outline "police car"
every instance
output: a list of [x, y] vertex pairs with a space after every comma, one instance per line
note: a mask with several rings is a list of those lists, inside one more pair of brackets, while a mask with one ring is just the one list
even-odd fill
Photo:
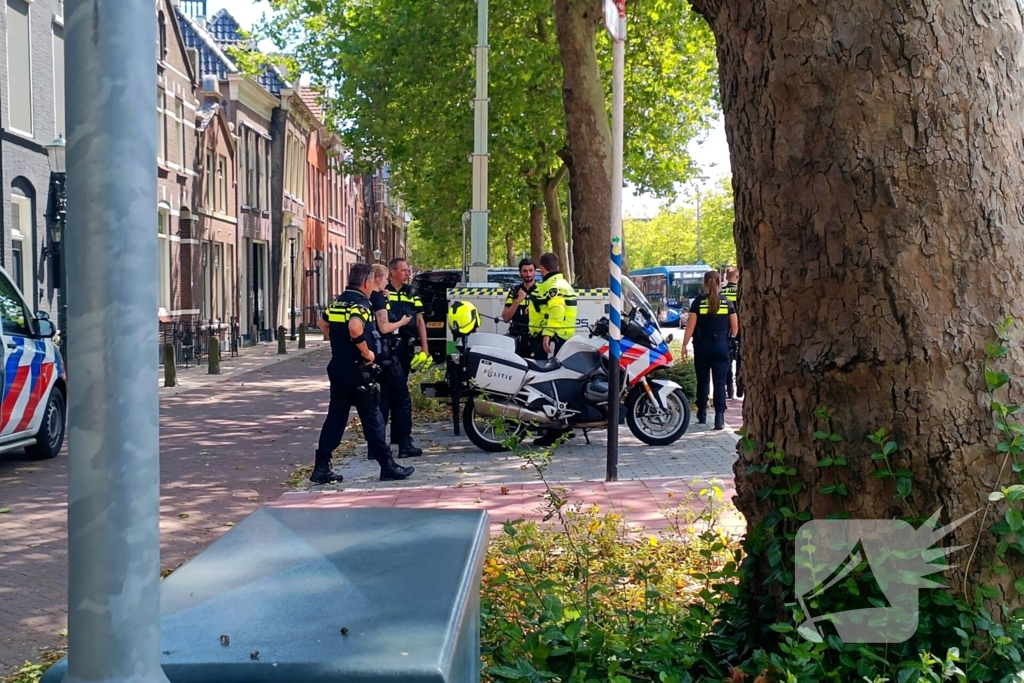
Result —
[[66, 376], [64, 362], [53, 340], [56, 328], [44, 311], [32, 316], [23, 296], [4, 269], [0, 267], [0, 339], [2, 343], [3, 361], [0, 365], [0, 384], [3, 388], [0, 412], [0, 453], [23, 448], [31, 457], [54, 458], [60, 451], [64, 442], [66, 407]]

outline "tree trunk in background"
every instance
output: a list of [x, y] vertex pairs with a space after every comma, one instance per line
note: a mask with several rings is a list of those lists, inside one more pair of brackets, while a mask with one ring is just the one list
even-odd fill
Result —
[[568, 149], [564, 157], [569, 170], [572, 205], [574, 256], [577, 279], [584, 287], [607, 286], [609, 281], [610, 222], [611, 208], [611, 134], [605, 93], [597, 60], [595, 45], [596, 32], [603, 23], [601, 0], [555, 0], [555, 17], [563, 74], [563, 101], [566, 117]]
[[564, 163], [553, 176], [542, 181], [544, 206], [546, 211], [546, 218], [551, 234], [552, 252], [558, 257], [561, 271], [571, 283], [572, 279], [571, 267], [568, 255], [565, 224], [563, 219], [558, 195], [559, 187], [568, 172], [568, 168]]
[[[755, 495], [765, 480], [745, 473], [769, 441], [784, 450], [805, 486], [803, 503], [819, 518], [838, 510], [838, 497], [816, 493], [833, 475], [815, 464], [827, 451], [814, 438], [814, 410], [824, 404], [833, 409], [833, 429], [843, 434], [849, 466], [840, 470], [850, 493], [845, 507], [854, 518], [890, 518], [907, 514], [893, 498], [893, 480], [875, 478], [866, 435], [885, 426], [900, 445], [893, 466], [913, 469], [916, 514], [926, 516], [941, 507], [944, 522], [983, 508], [996, 481], [999, 464], [982, 365], [984, 344], [994, 339], [994, 327], [1008, 315], [1024, 318], [1024, 213], [1018, 191], [1024, 186], [1022, 97], [1022, 16], [1015, 0], [923, 0], [909, 5], [881, 0], [837, 0], [833, 2], [693, 0], [716, 34], [725, 124], [732, 156], [745, 380], [744, 427], [759, 449], [736, 462], [737, 504], [752, 526], [762, 520], [769, 506]], [[980, 513], [955, 531], [947, 543], [971, 545], [982, 532], [981, 558], [992, 548], [993, 536], [982, 529]], [[970, 550], [953, 553], [945, 580], [959, 589]], [[1024, 375], [1019, 328], [1005, 369], [1017, 377]], [[984, 562], [974, 558], [969, 581], [977, 583]], [[990, 511], [985, 527], [1003, 517], [1002, 502]], [[1010, 604], [1021, 600], [1012, 588], [1003, 591]], [[1022, 576], [1024, 567], [1016, 564], [1007, 576]], [[987, 580], [1006, 586], [1006, 577]]]
[[534, 192], [530, 205], [530, 252], [531, 258], [535, 263], [539, 262], [540, 256], [544, 253], [545, 243], [545, 219], [544, 206], [541, 189], [537, 188]]
[[507, 265], [510, 267], [515, 267], [517, 262], [513, 235], [510, 233], [506, 233], [505, 238], [506, 255]]

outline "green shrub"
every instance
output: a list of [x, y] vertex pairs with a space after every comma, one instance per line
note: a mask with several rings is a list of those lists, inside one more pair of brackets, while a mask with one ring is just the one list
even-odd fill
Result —
[[[562, 521], [557, 529], [519, 522], [506, 522], [503, 535], [493, 540], [485, 567], [482, 594], [482, 651], [486, 667], [484, 680], [561, 681], [687, 681], [691, 666], [718, 672], [720, 681], [727, 672], [702, 643], [713, 634], [714, 613], [721, 599], [735, 589], [738, 544], [716, 528], [717, 506], [698, 516], [688, 512], [690, 500], [682, 501], [674, 530], [664, 533], [631, 538], [621, 516], [614, 513], [601, 514], [597, 508], [551, 508], [551, 513]], [[702, 493], [718, 506], [722, 492], [714, 486]]]
[[[715, 528], [716, 510], [695, 517], [703, 525], [698, 532], [637, 540], [628, 538], [618, 517], [567, 507], [563, 492], [547, 485], [548, 519], [559, 523], [554, 530], [527, 524], [506, 523], [504, 537], [494, 540], [483, 579], [483, 649], [487, 680], [562, 681], [569, 683], [653, 681], [672, 683], [1024, 683], [1024, 610], [1011, 608], [1005, 589], [1024, 594], [1024, 577], [1009, 574], [1024, 555], [1024, 406], [1001, 403], [995, 392], [1006, 393], [1010, 378], [996, 364], [1009, 353], [1008, 320], [1000, 329], [998, 343], [985, 345], [985, 376], [997, 434], [1000, 481], [995, 482], [984, 516], [995, 539], [994, 549], [969, 558], [964, 573], [977, 561], [992, 579], [969, 597], [945, 588], [920, 590], [917, 631], [908, 641], [883, 645], [841, 642], [829, 625], [823, 635], [807, 629], [794, 586], [794, 543], [798, 527], [814, 518], [804, 502], [810, 499], [792, 458], [771, 443], [760, 446], [744, 435], [741, 447], [761, 454], [749, 474], [760, 474], [768, 484], [758, 494], [768, 513], [751, 528], [739, 549]], [[806, 597], [807, 608], [820, 615], [888, 605], [866, 560], [859, 560], [832, 590]], [[874, 448], [875, 477], [893, 480], [894, 502], [905, 510], [904, 520], [918, 528], [933, 521], [922, 519], [915, 508], [913, 472], [893, 466], [898, 445], [885, 429], [866, 436]], [[827, 407], [817, 409], [815, 437], [826, 445], [819, 465], [837, 475], [814, 491], [816, 496], [850, 497], [841, 472], [847, 464], [846, 440], [834, 427]], [[531, 450], [510, 438], [509, 446], [533, 465], [542, 481], [552, 452]], [[765, 581], [753, 583], [754, 569]]]

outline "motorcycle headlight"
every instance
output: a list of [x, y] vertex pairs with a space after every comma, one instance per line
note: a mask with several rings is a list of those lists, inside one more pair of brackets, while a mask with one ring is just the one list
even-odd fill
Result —
[[660, 345], [664, 343], [664, 339], [659, 329], [655, 328], [650, 335], [652, 343], [656, 346]]

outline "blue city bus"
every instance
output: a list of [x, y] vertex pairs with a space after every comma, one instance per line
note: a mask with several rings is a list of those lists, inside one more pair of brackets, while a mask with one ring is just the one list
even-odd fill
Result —
[[629, 274], [630, 279], [640, 290], [655, 309], [661, 323], [667, 326], [680, 325], [691, 302], [701, 291], [704, 273], [715, 268], [706, 264], [660, 266], [631, 270]]

